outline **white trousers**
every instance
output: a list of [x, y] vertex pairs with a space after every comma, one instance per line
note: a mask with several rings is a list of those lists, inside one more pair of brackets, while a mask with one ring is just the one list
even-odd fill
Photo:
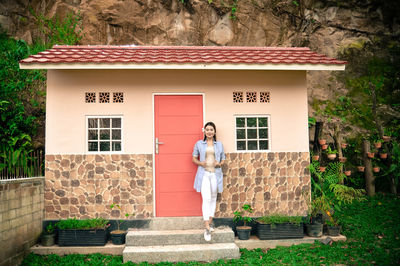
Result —
[[216, 207], [217, 191], [217, 179], [215, 173], [210, 173], [212, 172], [205, 171], [203, 177], [201, 189], [202, 201], [202, 209], [203, 217], [204, 221], [209, 221], [209, 217], [214, 217]]

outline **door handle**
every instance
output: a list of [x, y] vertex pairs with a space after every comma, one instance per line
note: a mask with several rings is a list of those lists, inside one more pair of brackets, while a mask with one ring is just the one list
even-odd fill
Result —
[[159, 142], [159, 140], [157, 137], [155, 140], [155, 153], [158, 154], [159, 152], [159, 145], [161, 144], [165, 144], [163, 142]]

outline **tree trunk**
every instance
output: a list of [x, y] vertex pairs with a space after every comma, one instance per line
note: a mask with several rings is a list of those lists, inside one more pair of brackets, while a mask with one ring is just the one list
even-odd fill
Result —
[[321, 155], [321, 149], [318, 140], [321, 136], [322, 134], [323, 122], [316, 122], [315, 129], [314, 139], [313, 144], [313, 154], [316, 155]]
[[[335, 139], [335, 143], [338, 153], [339, 158], [343, 157], [343, 154], [341, 146], [342, 142], [339, 125], [339, 123], [337, 123], [335, 124], [334, 133]], [[341, 165], [340, 168], [340, 172], [342, 175], [343, 171], [343, 165]], [[340, 180], [340, 184], [344, 184], [344, 180]]]
[[363, 143], [363, 158], [365, 169], [365, 178], [367, 195], [370, 196], [374, 196], [375, 194], [375, 176], [373, 175], [372, 168], [372, 163], [370, 158], [368, 158], [367, 154], [370, 150], [370, 144], [368, 140], [364, 140]]
[[[383, 129], [380, 119], [378, 118], [377, 111], [377, 105], [376, 92], [375, 85], [370, 82], [369, 84], [371, 92], [372, 100], [372, 112], [380, 139], [383, 139], [384, 132]], [[388, 158], [384, 163], [388, 168], [388, 170], [391, 164], [391, 159], [389, 147], [388, 143], [384, 142], [383, 144], [383, 148], [388, 152]], [[393, 176], [389, 176], [390, 186], [391, 193], [397, 195], [397, 190], [394, 177]]]

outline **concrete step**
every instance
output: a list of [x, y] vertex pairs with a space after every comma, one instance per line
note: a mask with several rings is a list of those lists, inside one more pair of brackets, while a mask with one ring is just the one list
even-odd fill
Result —
[[126, 246], [142, 246], [165, 245], [175, 245], [194, 244], [217, 243], [233, 243], [235, 238], [234, 237], [234, 233], [231, 228], [216, 228], [212, 235], [212, 239], [209, 243], [204, 240], [204, 229], [171, 230], [145, 230], [129, 231], [126, 237]]
[[222, 259], [235, 259], [240, 258], [240, 254], [239, 249], [235, 243], [215, 243], [213, 244], [201, 244], [179, 245], [153, 246], [140, 247], [132, 246], [127, 246], [123, 252], [123, 259], [124, 263], [131, 261], [135, 263], [145, 262], [146, 261], [150, 263], [167, 262], [173, 262], [196, 261], [207, 262]]
[[149, 226], [149, 230], [173, 230], [180, 229], [178, 230], [193, 229], [199, 229], [204, 228], [204, 222], [202, 218], [203, 217], [155, 217], [157, 218], [152, 218]]

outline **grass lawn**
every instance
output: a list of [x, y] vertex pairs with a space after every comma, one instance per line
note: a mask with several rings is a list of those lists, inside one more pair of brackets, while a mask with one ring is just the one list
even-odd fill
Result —
[[[313, 244], [304, 244], [288, 247], [281, 247], [265, 250], [258, 249], [250, 251], [241, 249], [241, 258], [236, 260], [221, 260], [210, 264], [219, 265], [223, 264], [266, 265], [276, 264], [281, 265], [318, 265], [322, 264], [329, 265], [339, 264], [352, 265], [400, 265], [400, 197], [378, 195], [372, 198], [343, 207], [340, 220], [343, 227], [343, 233], [349, 239], [345, 242], [338, 242], [331, 245], [324, 245], [317, 242]], [[122, 265], [122, 256], [113, 256], [97, 254], [91, 255], [69, 255], [61, 257], [57, 255], [42, 256], [31, 254], [23, 261], [22, 265]], [[175, 265], [200, 265], [204, 263], [190, 262], [188, 263], [178, 263]], [[158, 265], [172, 265], [172, 263], [159, 263]], [[133, 263], [128, 263], [124, 265], [133, 265]], [[139, 265], [148, 265], [146, 262]]]

